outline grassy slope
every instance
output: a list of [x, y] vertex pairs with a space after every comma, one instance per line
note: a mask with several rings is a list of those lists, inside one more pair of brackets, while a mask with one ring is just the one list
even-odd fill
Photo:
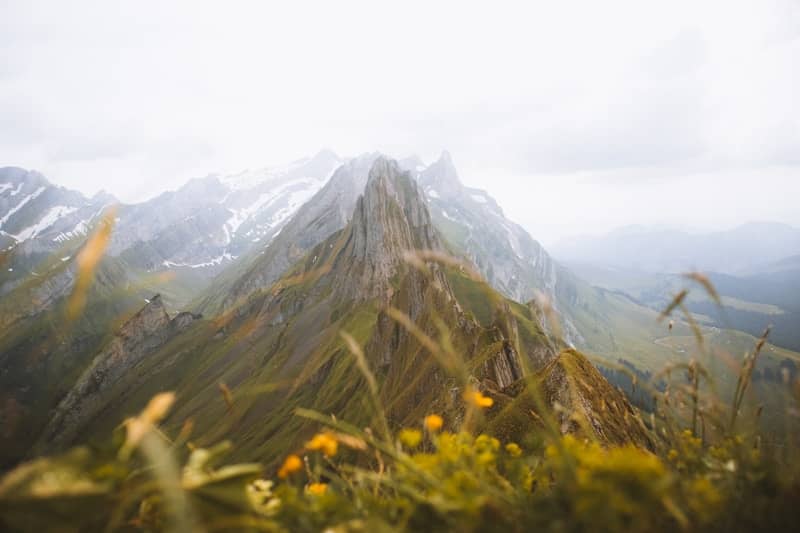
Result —
[[[450, 413], [450, 420], [459, 417], [460, 399], [450, 396], [452, 383], [430, 354], [411, 336], [384, 315], [374, 302], [331, 302], [327, 276], [307, 276], [311, 272], [323, 270], [327, 261], [333, 261], [342, 244], [336, 237], [308, 254], [320, 256], [314, 267], [303, 261], [268, 291], [252, 297], [243, 308], [216, 320], [202, 320], [151, 356], [115, 388], [109, 408], [87, 430], [100, 442], [122, 417], [136, 413], [158, 390], [177, 390], [178, 406], [167, 423], [175, 433], [189, 420], [193, 420], [197, 445], [206, 445], [227, 438], [235, 440], [234, 459], [272, 463], [302, 443], [317, 426], [292, 415], [295, 407], [306, 407], [344, 419], [360, 427], [378, 427], [368, 396], [366, 384], [338, 333], [347, 330], [366, 350], [366, 355], [379, 383], [382, 404], [392, 426], [415, 425], [429, 412]], [[461, 320], [433, 284], [427, 284], [413, 271], [405, 270], [395, 279], [393, 304], [403, 310], [421, 289], [426, 305], [414, 323], [437, 339], [436, 320], [446, 322], [454, 351], [465, 358], [470, 369], [479, 375], [486, 356], [496, 353], [499, 331], [494, 310], [485, 304], [505, 305], [517, 326], [522, 354], [534, 362], [536, 353], [550, 346], [532, 309], [504, 299], [487, 286], [453, 269], [447, 270], [447, 279], [464, 312], [477, 318], [479, 323]], [[580, 382], [597, 382], [599, 376], [586, 359], [576, 353], [568, 357], [579, 360]], [[531, 429], [534, 419], [527, 411], [516, 422], [518, 431]], [[382, 364], [377, 348], [391, 346], [391, 362]], [[219, 383], [232, 390], [233, 403], [228, 405]], [[282, 322], [274, 324], [277, 311], [287, 311]], [[510, 410], [500, 408], [488, 414], [490, 419], [499, 414]], [[595, 373], [590, 376], [584, 371], [587, 365]], [[290, 313], [300, 304], [303, 312]]]
[[[0, 464], [12, 462], [24, 455], [46, 422], [49, 411], [71, 387], [99, 347], [110, 338], [110, 334], [141, 306], [143, 295], [126, 288], [127, 277], [124, 265], [112, 259], [106, 259], [101, 263], [87, 296], [85, 308], [79, 317], [72, 321], [66, 319], [64, 298], [46, 310], [37, 312], [29, 307], [36, 289], [47, 280], [47, 276], [32, 279], [4, 297], [0, 309], [6, 324], [0, 333], [0, 363], [5, 370], [0, 377], [0, 405], [5, 422], [4, 430], [0, 436]], [[47, 274], [54, 275], [68, 266], [60, 264]]]
[[[702, 325], [703, 344], [701, 349], [696, 337], [686, 323], [676, 318], [673, 330], [669, 332], [667, 319], [659, 323], [657, 312], [647, 307], [640, 305], [623, 295], [586, 286], [579, 295], [581, 303], [571, 309], [579, 330], [585, 335], [587, 343], [583, 350], [599, 364], [608, 363], [615, 367], [621, 358], [631, 363], [640, 371], [651, 372], [655, 377], [672, 363], [687, 363], [694, 358], [708, 371], [713, 381], [713, 385], [703, 382], [702, 389], [713, 397], [728, 403], [732, 397], [743, 356], [752, 352], [757, 342], [754, 336], [738, 331]], [[779, 383], [760, 380], [748, 389], [749, 405], [763, 405], [762, 427], [774, 433], [786, 430], [775, 424], [783, 424], [786, 401], [789, 391]], [[771, 344], [766, 344], [759, 359], [758, 369], [770, 368], [777, 376], [782, 360], [788, 359], [800, 365], [800, 354]], [[681, 383], [681, 373], [672, 376], [673, 383]], [[702, 317], [695, 317], [702, 322]]]

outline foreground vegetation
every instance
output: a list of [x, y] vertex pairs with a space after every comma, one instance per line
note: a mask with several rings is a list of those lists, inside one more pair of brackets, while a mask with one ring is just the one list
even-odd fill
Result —
[[[231, 445], [225, 442], [210, 449], [196, 449], [184, 439], [189, 428], [172, 441], [156, 428], [175, 398], [170, 392], [156, 396], [138, 417], [127, 420], [115, 434], [114, 444], [105, 450], [78, 448], [56, 458], [43, 458], [18, 467], [0, 482], [0, 522], [6, 529], [24, 531], [390, 531], [643, 531], [688, 530], [720, 531], [791, 530], [800, 521], [800, 482], [794, 458], [763, 449], [759, 436], [745, 432], [708, 439], [672, 425], [673, 420], [653, 417], [654, 452], [632, 445], [605, 449], [581, 432], [561, 436], [547, 421], [523, 443], [501, 442], [487, 435], [443, 430], [446, 421], [432, 413], [418, 425], [384, 437], [312, 411], [298, 410], [297, 415], [318, 422], [320, 430], [303, 448], [287, 456], [279, 468], [267, 472], [258, 464], [220, 465]], [[475, 390], [465, 395], [466, 425], [479, 425], [482, 410], [492, 405], [492, 399]], [[186, 457], [181, 469], [175, 461]]]
[[[377, 383], [358, 344], [344, 335], [353, 356], [353, 371], [361, 372], [374, 408], [372, 428], [361, 428], [322, 413], [299, 408], [294, 415], [316, 425], [317, 433], [268, 469], [258, 464], [224, 464], [225, 455], [235, 446], [227, 441], [206, 449], [194, 446], [190, 421], [174, 436], [158, 428], [175, 401], [174, 393], [157, 394], [140, 414], [118, 426], [106, 447], [78, 448], [54, 458], [41, 458], [18, 467], [0, 480], [0, 529], [14, 531], [530, 531], [794, 531], [800, 523], [800, 475], [793, 423], [800, 400], [800, 383], [786, 370], [775, 391], [783, 400], [769, 406], [786, 427], [780, 435], [761, 432], [762, 407], [749, 401], [754, 372], [768, 333], [736, 367], [738, 378], [732, 398], [722, 402], [709, 372], [695, 359], [672, 365], [640, 384], [641, 376], [623, 365], [612, 370], [630, 379], [630, 388], [647, 394], [646, 410], [636, 414], [637, 423], [647, 432], [650, 446], [603, 446], [587, 420], [559, 405], [543, 406], [535, 377], [530, 374], [523, 394], [529, 394], [539, 422], [518, 442], [502, 442], [492, 435], [492, 423], [485, 413], [496, 401], [475, 382], [460, 387], [459, 412], [429, 413], [407, 428], [391, 428], [380, 403]], [[663, 315], [685, 312], [681, 292]], [[698, 350], [703, 351], [702, 335], [687, 311], [682, 320], [697, 333]], [[221, 385], [222, 400], [233, 403], [233, 393]]]
[[[708, 530], [717, 531], [790, 530], [800, 518], [800, 485], [796, 473], [759, 448], [757, 437], [723, 437], [709, 444], [686, 429], [659, 441], [672, 446], [664, 455], [632, 446], [607, 449], [577, 435], [538, 437], [522, 445], [464, 431], [456, 433], [441, 430], [444, 420], [432, 413], [416, 427], [402, 429], [391, 441], [313, 412], [299, 410], [298, 415], [318, 421], [321, 429], [298, 453], [288, 455], [278, 470], [265, 473], [258, 464], [218, 465], [231, 444], [224, 443], [211, 449], [192, 449], [181, 470], [173, 460], [183, 438], [169, 441], [155, 426], [174, 399], [170, 393], [156, 396], [141, 415], [127, 421], [113, 450], [76, 449], [58, 458], [36, 460], [8, 474], [0, 485], [0, 511], [5, 528], [24, 531], [385, 531], [396, 530], [441, 531], [627, 531]], [[470, 400], [476, 410], [492, 402], [477, 391]]]

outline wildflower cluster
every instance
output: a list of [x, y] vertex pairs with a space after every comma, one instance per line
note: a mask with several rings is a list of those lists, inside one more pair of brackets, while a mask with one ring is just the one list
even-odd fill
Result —
[[[520, 531], [663, 531], [686, 530], [732, 531], [770, 528], [780, 530], [798, 519], [798, 476], [783, 476], [745, 437], [727, 437], [708, 445], [690, 431], [679, 432], [664, 456], [634, 446], [604, 447], [593, 441], [569, 435], [549, 438], [543, 448], [502, 441], [488, 435], [445, 431], [445, 418], [431, 413], [416, 427], [401, 429], [388, 441], [318, 414], [316, 420], [331, 426], [308, 439], [300, 452], [285, 456], [273, 479], [258, 479], [263, 470], [257, 465], [234, 465], [216, 469], [212, 466], [230, 445], [192, 451], [177, 483], [160, 488], [143, 475], [136, 455], [118, 453], [107, 463], [99, 463], [84, 450], [25, 466], [0, 481], [0, 517], [4, 526], [50, 516], [49, 508], [63, 516], [64, 502], [79, 501], [96, 510], [114, 509], [120, 494], [142, 494], [141, 499], [113, 512], [70, 513], [67, 530], [117, 530], [126, 525], [147, 530], [193, 530], [200, 523], [231, 523], [236, 531], [385, 531], [389, 530]], [[147, 425], [136, 442], [124, 444], [120, 450], [146, 442], [156, 433]], [[156, 402], [146, 411], [161, 416], [168, 406]], [[339, 454], [340, 445], [357, 453]]]

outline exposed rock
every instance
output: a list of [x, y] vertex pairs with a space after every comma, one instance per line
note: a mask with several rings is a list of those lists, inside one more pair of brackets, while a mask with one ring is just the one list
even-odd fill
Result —
[[486, 378], [492, 379], [498, 388], [503, 389], [522, 378], [523, 374], [518, 355], [511, 345], [508, 341], [503, 341], [501, 348], [496, 354], [483, 364], [483, 368]]
[[402, 171], [396, 162], [380, 157], [373, 163], [365, 191], [356, 204], [352, 221], [347, 231], [347, 242], [340, 260], [352, 263], [351, 268], [341, 272], [346, 275], [340, 280], [342, 297], [356, 299], [385, 298], [391, 294], [391, 279], [401, 264], [405, 264], [404, 255], [408, 252], [416, 250], [442, 250], [442, 246], [435, 232], [421, 192], [408, 173]]
[[484, 191], [467, 187], [462, 184], [449, 153], [445, 151], [438, 160], [419, 174], [419, 181], [426, 193], [434, 223], [450, 245], [472, 262], [490, 285], [506, 296], [518, 302], [528, 302], [541, 294], [548, 298], [560, 317], [562, 334], [570, 344], [579, 344], [584, 340], [573, 323], [570, 313], [576, 297], [574, 276], [552, 259], [542, 246], [529, 235], [522, 227], [507, 219], [497, 202]]
[[[520, 438], [529, 429], [529, 425], [537, 422], [538, 418], [508, 417], [508, 404], [516, 403], [516, 413], [536, 412], [540, 413], [543, 406], [549, 409], [547, 416], [554, 416], [562, 433], [581, 433], [590, 436], [607, 445], [619, 445], [633, 443], [651, 450], [653, 446], [639, 413], [630, 403], [623, 393], [609, 383], [585, 356], [574, 350], [564, 350], [545, 367], [540, 370], [533, 381], [520, 380], [505, 388], [495, 396], [500, 402], [494, 409], [493, 429], [507, 438], [514, 439]], [[536, 405], [531, 396], [536, 394], [543, 403]], [[535, 387], [533, 391], [526, 389], [531, 386]]]
[[96, 413], [104, 407], [108, 398], [103, 394], [108, 390], [127, 373], [132, 371], [143, 359], [179, 332], [189, 327], [193, 322], [202, 317], [191, 313], [181, 313], [171, 320], [168, 315], [160, 295], [155, 295], [145, 306], [122, 326], [109, 343], [94, 359], [91, 365], [82, 375], [74, 387], [59, 404], [42, 437], [43, 442], [56, 447], [70, 444], [87, 421]]

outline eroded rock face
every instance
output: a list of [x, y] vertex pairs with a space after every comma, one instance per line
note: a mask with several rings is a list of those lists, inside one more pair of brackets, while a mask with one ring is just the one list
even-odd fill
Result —
[[380, 157], [372, 166], [364, 194], [359, 199], [354, 211], [344, 255], [345, 260], [353, 262], [357, 267], [348, 271], [346, 279], [341, 280], [343, 297], [358, 299], [384, 298], [391, 293], [390, 281], [400, 266], [405, 264], [404, 254], [416, 250], [443, 250], [442, 245], [434, 229], [421, 192], [408, 173], [402, 171], [396, 162]]
[[519, 360], [519, 356], [508, 341], [502, 341], [501, 347], [493, 357], [485, 362], [483, 366], [483, 371], [488, 379], [492, 379], [497, 386], [501, 389], [505, 388], [523, 377], [523, 372]]
[[[608, 382], [584, 355], [572, 349], [561, 351], [539, 374], [536, 386], [545, 406], [552, 409], [551, 414], [557, 422], [562, 433], [581, 433], [590, 435], [603, 444], [614, 445], [634, 444], [651, 450], [653, 446], [639, 414], [623, 393]], [[521, 380], [504, 389], [502, 394], [518, 398], [531, 392], [525, 390], [527, 384]], [[538, 411], [541, 406], [531, 405], [531, 409]]]
[[160, 296], [156, 295], [137, 313], [124, 324], [101, 352], [97, 354], [89, 368], [85, 371], [75, 385], [59, 404], [50, 422], [43, 433], [42, 440], [49, 445], [56, 447], [70, 444], [88, 419], [105, 406], [105, 397], [104, 392], [112, 388], [126, 373], [130, 372], [150, 354], [179, 332], [188, 327], [201, 316], [190, 313], [181, 313], [171, 320]]
[[444, 152], [439, 159], [421, 172], [418, 179], [426, 194], [434, 224], [449, 242], [468, 257], [491, 286], [507, 297], [519, 302], [527, 302], [543, 294], [560, 314], [562, 334], [570, 344], [580, 344], [584, 340], [570, 318], [569, 307], [574, 305], [574, 280], [572, 274], [552, 259], [545, 249], [520, 226], [507, 219], [497, 202], [483, 190], [470, 188], [462, 184], [449, 153]]

